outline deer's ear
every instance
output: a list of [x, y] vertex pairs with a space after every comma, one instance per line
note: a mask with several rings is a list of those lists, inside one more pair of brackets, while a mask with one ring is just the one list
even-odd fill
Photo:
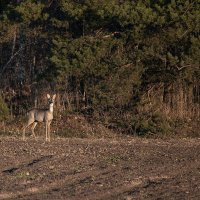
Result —
[[55, 100], [56, 96], [56, 94], [53, 95], [53, 100]]
[[48, 100], [50, 97], [50, 95], [48, 93], [47, 96]]

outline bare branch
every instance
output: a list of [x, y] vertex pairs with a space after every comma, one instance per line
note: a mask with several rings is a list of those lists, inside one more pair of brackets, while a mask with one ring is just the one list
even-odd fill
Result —
[[103, 36], [103, 38], [107, 38], [115, 35], [116, 34], [121, 33], [119, 32], [113, 32], [113, 33]]
[[18, 51], [17, 51], [12, 55], [8, 61], [2, 68], [1, 73], [0, 71], [0, 76], [1, 78], [4, 72], [7, 67], [18, 54], [27, 46], [33, 44], [31, 43], [25, 46], [20, 47]]
[[1, 71], [0, 77], [2, 77], [3, 73], [8, 65], [9, 65], [14, 58], [15, 57], [25, 48], [23, 47], [21, 47], [18, 51], [13, 54], [9, 60], [3, 67]]

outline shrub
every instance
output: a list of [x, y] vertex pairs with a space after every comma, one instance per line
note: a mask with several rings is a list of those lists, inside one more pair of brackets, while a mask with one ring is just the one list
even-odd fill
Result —
[[167, 117], [159, 113], [160, 114], [154, 114], [150, 116], [143, 116], [136, 120], [138, 121], [134, 123], [134, 124], [136, 132], [137, 135], [142, 136], [159, 136], [164, 135], [170, 132], [172, 128], [170, 124], [170, 122], [167, 118]]
[[9, 110], [6, 103], [5, 102], [1, 96], [0, 97], [0, 121], [6, 121], [4, 120], [8, 119], [9, 115]]

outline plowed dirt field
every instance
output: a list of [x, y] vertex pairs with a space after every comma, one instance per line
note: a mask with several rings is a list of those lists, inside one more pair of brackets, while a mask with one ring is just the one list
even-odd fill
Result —
[[0, 137], [0, 199], [25, 200], [62, 200], [66, 199], [73, 200], [94, 200], [98, 199], [105, 200], [158, 199], [178, 199], [182, 200], [187, 199], [200, 199], [200, 139], [175, 139], [171, 140], [127, 138], [123, 139], [55, 139], [50, 143], [44, 142], [44, 138], [40, 138], [36, 141], [29, 138], [24, 142], [18, 138], [4, 137]]

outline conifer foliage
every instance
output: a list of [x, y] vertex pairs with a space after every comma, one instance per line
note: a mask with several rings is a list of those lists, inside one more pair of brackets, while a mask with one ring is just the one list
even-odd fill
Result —
[[5, 93], [11, 89], [15, 91], [15, 95], [7, 102], [9, 107], [16, 110], [16, 114], [23, 113], [27, 106], [32, 104], [37, 95], [48, 89], [46, 86], [60, 94], [60, 101], [61, 110], [65, 109], [74, 112], [82, 112], [90, 115], [95, 119], [100, 120], [109, 127], [114, 128], [119, 127], [124, 131], [141, 133], [163, 131], [169, 126], [162, 116], [174, 117], [176, 113], [183, 118], [187, 116], [198, 117], [199, 96], [200, 32], [200, 2], [196, 0], [143, 0], [111, 0], [107, 1], [93, 0], [47, 0], [16, 0], [8, 1], [2, 0], [0, 4], [0, 89]]

